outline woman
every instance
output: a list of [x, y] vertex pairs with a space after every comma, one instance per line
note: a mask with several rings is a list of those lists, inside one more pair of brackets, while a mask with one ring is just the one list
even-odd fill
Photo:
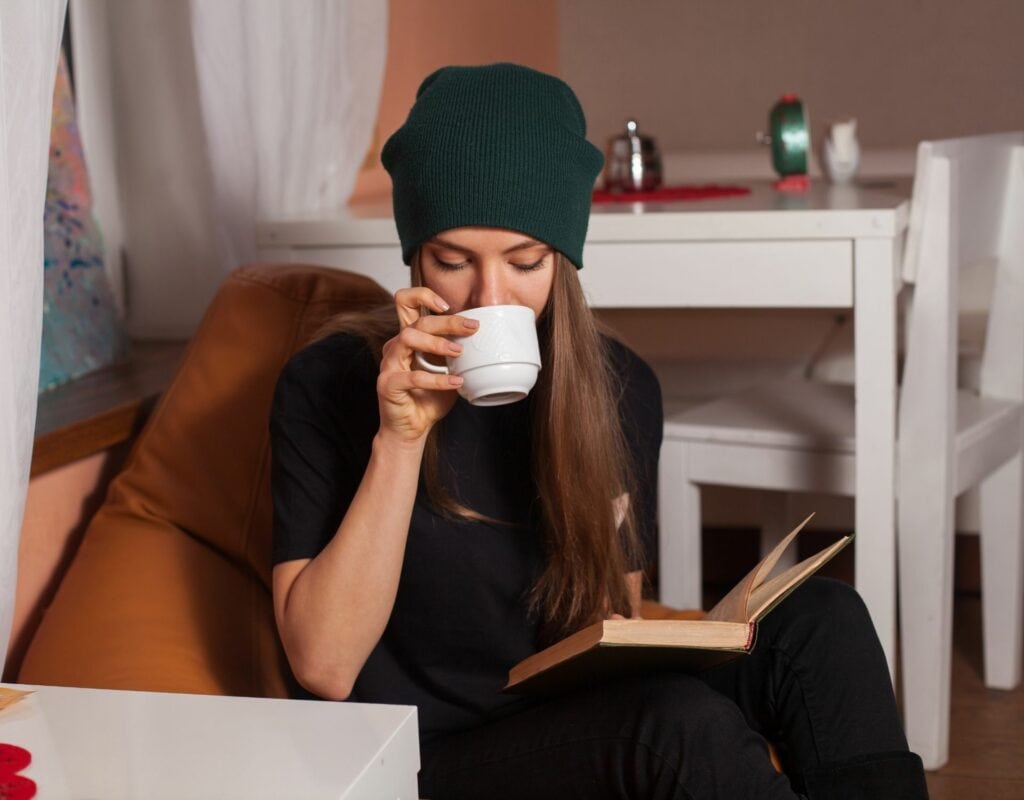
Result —
[[[296, 679], [316, 697], [417, 705], [422, 743], [421, 793], [430, 797], [610, 797], [667, 798], [926, 797], [920, 761], [906, 749], [883, 656], [863, 606], [852, 589], [834, 582], [812, 579], [763, 622], [754, 654], [701, 675], [657, 674], [608, 682], [549, 699], [515, 698], [500, 693], [510, 665], [600, 617], [638, 613], [643, 554], [653, 549], [655, 476], [662, 424], [659, 386], [651, 370], [624, 345], [598, 333], [578, 281], [593, 183], [602, 165], [601, 154], [585, 140], [584, 114], [570, 88], [553, 77], [514, 64], [444, 68], [425, 79], [406, 123], [388, 140], [381, 158], [392, 176], [395, 218], [413, 287], [398, 291], [390, 308], [338, 319], [287, 364], [278, 384], [271, 421], [275, 515], [273, 590], [279, 631]], [[416, 352], [444, 357], [460, 351], [447, 337], [471, 335], [477, 326], [459, 311], [492, 304], [524, 304], [536, 312], [544, 367], [528, 400], [494, 408], [474, 408], [456, 397], [460, 378], [414, 369]], [[770, 767], [762, 734], [786, 748], [789, 778]]]

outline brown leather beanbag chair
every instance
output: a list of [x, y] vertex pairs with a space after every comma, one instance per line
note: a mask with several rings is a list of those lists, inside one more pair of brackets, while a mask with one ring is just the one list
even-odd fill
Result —
[[389, 295], [370, 279], [330, 268], [297, 265], [264, 265], [239, 268], [224, 281], [191, 342], [178, 372], [134, 446], [122, 473], [114, 480], [28, 650], [18, 679], [25, 683], [248, 696], [288, 696], [291, 678], [275, 629], [269, 585], [272, 511], [269, 489], [269, 411], [276, 378], [290, 355], [333, 313], [388, 301]]

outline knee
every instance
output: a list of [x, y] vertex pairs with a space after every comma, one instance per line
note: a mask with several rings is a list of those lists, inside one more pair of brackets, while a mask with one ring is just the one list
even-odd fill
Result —
[[779, 607], [789, 606], [787, 611], [794, 615], [805, 615], [830, 626], [839, 626], [859, 625], [870, 620], [865, 604], [856, 589], [847, 583], [829, 578], [813, 576], [792, 593]]
[[855, 589], [847, 583], [827, 578], [811, 577], [769, 614], [765, 621], [781, 632], [820, 642], [838, 637], [847, 640], [863, 641], [877, 639], [873, 623], [862, 599]]
[[[767, 748], [760, 736], [751, 729], [737, 704], [695, 676], [669, 673], [645, 678], [646, 687], [636, 706], [636, 715], [624, 764], [624, 773], [635, 777], [633, 797], [664, 797], [749, 796], [749, 792], [739, 792], [737, 780], [748, 789], [759, 781], [771, 779], [775, 774], [769, 760]], [[676, 791], [642, 791], [641, 787], [674, 786]], [[679, 787], [686, 787], [686, 792], [678, 792]]]
[[729, 698], [713, 689], [698, 677], [679, 673], [658, 673], [620, 684], [622, 708], [630, 709], [633, 715], [626, 717], [618, 737], [618, 770], [624, 789], [620, 795], [651, 798], [767, 796], [750, 790], [777, 778], [763, 741], [748, 725], [739, 707]]

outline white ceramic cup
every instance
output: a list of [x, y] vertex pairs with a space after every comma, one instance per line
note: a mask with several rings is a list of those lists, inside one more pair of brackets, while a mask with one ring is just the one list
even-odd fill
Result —
[[541, 364], [534, 311], [528, 307], [516, 305], [496, 305], [470, 309], [458, 312], [462, 316], [478, 320], [481, 325], [472, 335], [449, 337], [464, 348], [460, 355], [446, 357], [446, 366], [432, 364], [418, 351], [415, 356], [416, 364], [423, 369], [435, 373], [446, 373], [462, 377], [464, 382], [458, 390], [459, 394], [469, 402], [479, 406], [496, 406], [516, 402], [526, 397], [535, 384]]

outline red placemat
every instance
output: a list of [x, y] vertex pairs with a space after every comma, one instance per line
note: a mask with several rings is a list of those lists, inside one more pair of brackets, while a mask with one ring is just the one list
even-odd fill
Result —
[[705, 184], [703, 185], [684, 185], [664, 187], [655, 190], [628, 192], [611, 192], [603, 189], [595, 190], [592, 195], [592, 203], [636, 202], [693, 201], [745, 195], [752, 191], [747, 187], [731, 185]]

